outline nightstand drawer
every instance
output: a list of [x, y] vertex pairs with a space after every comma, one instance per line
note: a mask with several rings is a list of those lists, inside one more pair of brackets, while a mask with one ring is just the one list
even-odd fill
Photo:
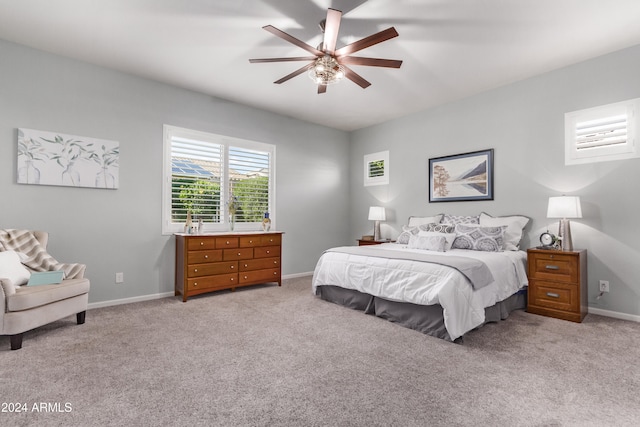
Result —
[[545, 279], [555, 281], [559, 281], [571, 283], [578, 283], [578, 266], [573, 256], [559, 253], [560, 254], [536, 254], [532, 256], [530, 260], [529, 275], [531, 279]]
[[574, 312], [579, 312], [580, 307], [579, 290], [577, 286], [568, 284], [548, 282], [537, 280], [533, 284], [533, 286], [529, 286], [528, 294], [529, 304], [531, 306], [543, 307], [558, 310]]

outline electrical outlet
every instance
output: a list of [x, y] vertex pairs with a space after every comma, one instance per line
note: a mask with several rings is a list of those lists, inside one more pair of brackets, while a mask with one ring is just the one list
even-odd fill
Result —
[[610, 288], [609, 287], [609, 281], [604, 280], [600, 280], [599, 283], [599, 288], [601, 292], [609, 292]]
[[117, 272], [115, 276], [115, 283], [123, 283], [124, 281], [124, 277], [123, 272]]

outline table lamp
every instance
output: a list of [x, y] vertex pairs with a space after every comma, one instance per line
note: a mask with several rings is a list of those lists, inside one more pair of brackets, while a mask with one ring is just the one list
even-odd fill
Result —
[[384, 221], [386, 219], [384, 207], [373, 206], [369, 208], [369, 212], [368, 219], [374, 221], [374, 240], [376, 241], [380, 240], [380, 221]]
[[549, 197], [547, 216], [547, 218], [560, 218], [558, 236], [561, 242], [561, 247], [563, 251], [572, 251], [573, 249], [569, 218], [582, 218], [580, 198], [577, 196], [557, 196], [555, 197]]

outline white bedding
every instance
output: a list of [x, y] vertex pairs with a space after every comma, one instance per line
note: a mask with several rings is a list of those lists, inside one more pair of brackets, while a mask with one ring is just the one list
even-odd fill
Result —
[[419, 249], [409, 249], [405, 246], [393, 243], [387, 243], [371, 247], [380, 251], [380, 257], [347, 254], [336, 252], [325, 252], [318, 261], [313, 277], [312, 290], [315, 296], [317, 286], [332, 285], [355, 290], [389, 300], [424, 305], [440, 304], [443, 309], [445, 327], [453, 340], [484, 323], [485, 319], [484, 309], [507, 298], [528, 284], [526, 272], [526, 253], [522, 251], [487, 252], [455, 249], [447, 252], [437, 252], [438, 255], [451, 256], [465, 256], [478, 259], [486, 263], [494, 277], [494, 282], [475, 292], [466, 278], [458, 271], [448, 266], [397, 259], [384, 259], [384, 252], [388, 249], [417, 252], [423, 252]]

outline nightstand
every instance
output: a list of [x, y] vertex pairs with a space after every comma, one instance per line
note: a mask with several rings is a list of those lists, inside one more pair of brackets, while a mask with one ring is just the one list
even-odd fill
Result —
[[358, 239], [358, 246], [373, 245], [378, 245], [384, 243], [391, 243], [395, 241], [390, 240], [368, 240]]
[[533, 313], [581, 323], [587, 313], [587, 250], [573, 251], [567, 251], [536, 249], [527, 250], [528, 258], [528, 275], [529, 281], [527, 311]]

